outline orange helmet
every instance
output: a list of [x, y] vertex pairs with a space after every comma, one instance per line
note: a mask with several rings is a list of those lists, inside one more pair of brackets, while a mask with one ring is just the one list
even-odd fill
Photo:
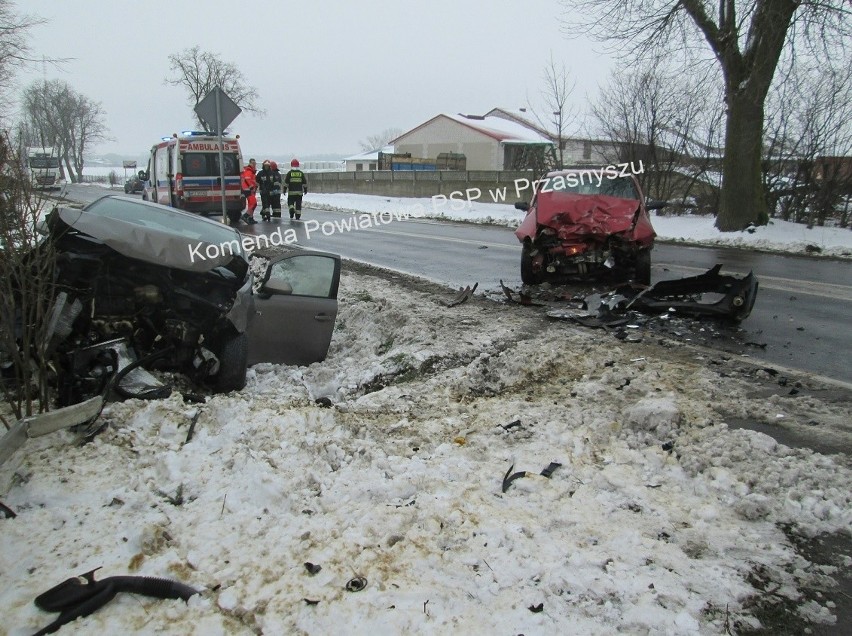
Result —
[[290, 164], [292, 168], [293, 167], [299, 167], [299, 162], [297, 159], [293, 159]]

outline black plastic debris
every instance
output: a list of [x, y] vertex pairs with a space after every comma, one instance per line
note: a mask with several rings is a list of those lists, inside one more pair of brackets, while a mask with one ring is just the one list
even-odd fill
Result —
[[450, 301], [444, 301], [443, 304], [447, 307], [453, 307], [461, 304], [467, 301], [472, 295], [478, 287], [478, 282], [473, 285], [472, 289], [469, 285], [463, 288], [459, 288], [458, 291]]
[[523, 428], [520, 418], [507, 424], [501, 426], [504, 430], [508, 431], [514, 428]]
[[16, 513], [10, 508], [1, 502], [0, 503], [0, 514], [2, 514], [3, 518], [9, 519], [16, 518]]
[[[614, 330], [615, 337], [628, 342], [642, 342], [642, 336], [628, 331], [646, 325], [670, 331], [679, 338], [691, 324], [682, 321], [708, 317], [738, 323], [750, 314], [757, 295], [758, 281], [752, 272], [743, 277], [720, 274], [721, 264], [716, 266], [698, 276], [660, 282], [650, 287], [623, 285], [605, 294], [591, 293], [585, 297], [581, 309], [552, 308], [546, 313], [549, 318], [570, 320], [585, 327]], [[704, 339], [724, 336], [714, 326], [703, 326], [699, 329]], [[640, 318], [640, 313], [652, 317]]]
[[304, 565], [309, 574], [314, 575], [321, 571], [322, 567], [321, 565], [316, 564], [309, 562], [305, 562]]
[[745, 278], [720, 274], [722, 264], [717, 264], [705, 273], [697, 276], [659, 282], [637, 294], [627, 305], [627, 309], [633, 309], [646, 313], [662, 313], [671, 311], [693, 316], [712, 316], [730, 319], [738, 322], [748, 317], [754, 305], [758, 289], [758, 280], [752, 271]]
[[308, 605], [318, 605], [320, 601], [318, 600], [303, 598], [303, 601]]
[[555, 462], [551, 462], [546, 468], [542, 470], [540, 474], [546, 478], [550, 478], [556, 469], [562, 466], [562, 464]]
[[200, 591], [180, 582], [168, 579], [136, 576], [115, 576], [96, 581], [95, 576], [96, 569], [76, 577], [69, 578], [35, 598], [35, 605], [46, 612], [61, 612], [59, 617], [50, 624], [37, 632], [36, 636], [56, 632], [64, 625], [81, 617], [88, 616], [105, 605], [120, 592], [134, 593], [162, 599], [181, 599], [185, 601]]
[[662, 450], [671, 453], [674, 447], [674, 441], [668, 441], [662, 444]]
[[515, 299], [513, 295], [513, 291], [503, 283], [502, 278], [499, 282], [502, 290], [509, 302], [526, 306], [545, 306], [541, 303], [538, 303], [533, 301], [531, 296], [522, 292], [518, 292], [519, 299]]
[[367, 584], [367, 578], [359, 576], [351, 579], [346, 583], [345, 589], [350, 592], [356, 592], [361, 591], [366, 588]]
[[511, 472], [514, 468], [514, 464], [512, 464], [504, 476], [502, 484], [502, 492], [505, 493], [508, 489], [512, 482], [518, 479], [526, 476], [526, 472], [522, 471], [514, 473]]
[[315, 404], [323, 408], [328, 408], [332, 407], [332, 403], [329, 397], [320, 397], [315, 400]]
[[[502, 484], [502, 492], [505, 493], [513, 482], [530, 474], [526, 471], [512, 472], [514, 468], [514, 464], [512, 464], [507, 471], [504, 476]], [[562, 464], [555, 462], [550, 462], [548, 466], [543, 469], [540, 474], [546, 478], [550, 478], [556, 469], [562, 466]]]
[[533, 613], [539, 613], [543, 612], [544, 607], [543, 603], [539, 603], [538, 605], [530, 605], [527, 609]]

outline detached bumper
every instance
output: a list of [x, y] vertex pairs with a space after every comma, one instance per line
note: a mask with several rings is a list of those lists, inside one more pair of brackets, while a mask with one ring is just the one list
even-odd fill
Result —
[[756, 299], [758, 288], [758, 281], [752, 272], [741, 278], [735, 276], [719, 274], [722, 264], [718, 264], [705, 273], [697, 276], [668, 281], [662, 281], [638, 294], [626, 307], [648, 313], [661, 313], [673, 310], [678, 313], [697, 316], [707, 315], [726, 318], [736, 321], [742, 321], [750, 315]]

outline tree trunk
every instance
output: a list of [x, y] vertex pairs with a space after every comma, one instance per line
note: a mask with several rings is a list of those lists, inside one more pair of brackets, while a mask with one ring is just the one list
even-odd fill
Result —
[[715, 226], [721, 231], [738, 231], [753, 223], [760, 225], [768, 221], [766, 202], [764, 197], [761, 168], [763, 116], [763, 101], [754, 97], [749, 90], [738, 91], [729, 89], [726, 123], [726, 133], [720, 205]]

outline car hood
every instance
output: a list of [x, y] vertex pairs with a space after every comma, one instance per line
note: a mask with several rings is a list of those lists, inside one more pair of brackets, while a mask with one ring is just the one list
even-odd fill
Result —
[[564, 239], [570, 236], [598, 236], [602, 237], [629, 232], [633, 229], [637, 213], [640, 206], [638, 200], [621, 198], [604, 195], [584, 195], [567, 192], [543, 192], [538, 195], [536, 207], [537, 223], [555, 229], [560, 237]]
[[215, 242], [190, 238], [165, 229], [143, 225], [141, 221], [137, 222], [91, 214], [77, 208], [59, 207], [57, 211], [60, 219], [65, 225], [100, 241], [124, 256], [145, 262], [182, 270], [203, 273], [228, 264], [235, 257], [239, 258], [241, 234], [223, 225], [216, 233], [222, 239]]

